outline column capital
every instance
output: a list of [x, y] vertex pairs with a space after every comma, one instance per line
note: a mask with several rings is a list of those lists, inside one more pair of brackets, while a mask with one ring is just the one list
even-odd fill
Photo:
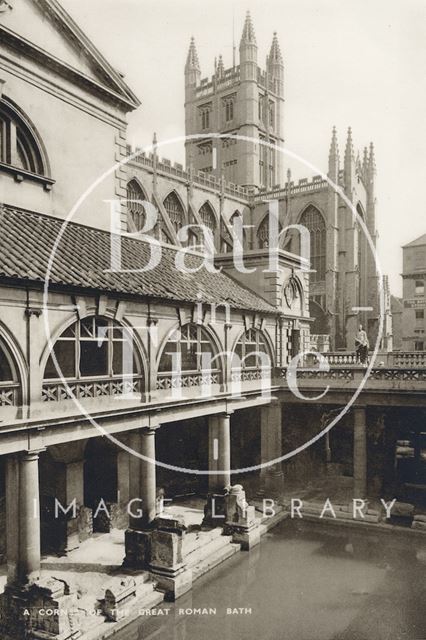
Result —
[[37, 460], [39, 457], [40, 453], [46, 451], [46, 447], [41, 447], [36, 449], [28, 451], [21, 452], [19, 455], [20, 460], [24, 461], [28, 461]]
[[160, 427], [160, 425], [155, 425], [157, 426], [149, 426], [140, 428], [140, 430], [139, 431], [142, 436], [146, 436], [155, 435], [155, 433]]

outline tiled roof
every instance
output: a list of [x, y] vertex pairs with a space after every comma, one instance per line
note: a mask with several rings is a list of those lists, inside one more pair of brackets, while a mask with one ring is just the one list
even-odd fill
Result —
[[[224, 273], [210, 273], [204, 267], [195, 273], [184, 273], [175, 267], [176, 250], [162, 246], [162, 255], [160, 263], [155, 269], [144, 272], [106, 272], [111, 266], [111, 233], [74, 223], [68, 223], [65, 227], [54, 256], [49, 279], [51, 285], [62, 285], [85, 289], [136, 295], [169, 301], [215, 303], [226, 302], [233, 308], [267, 313], [276, 312], [274, 307]], [[49, 259], [63, 225], [63, 220], [3, 205], [0, 209], [0, 278], [11, 278], [15, 280], [44, 282]], [[145, 241], [123, 236], [121, 240], [121, 270], [129, 270], [141, 268], [149, 262], [150, 246]], [[185, 261], [186, 266], [194, 268], [200, 264], [200, 256], [186, 254]]]

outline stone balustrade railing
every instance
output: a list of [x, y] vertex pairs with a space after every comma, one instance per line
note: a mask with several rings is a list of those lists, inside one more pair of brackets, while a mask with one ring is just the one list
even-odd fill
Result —
[[[412, 352], [401, 352], [395, 351], [393, 352], [379, 352], [375, 360], [374, 367], [381, 368], [426, 368], [426, 351]], [[331, 366], [338, 366], [359, 365], [355, 352], [345, 352], [341, 351], [333, 352], [322, 352], [321, 354]], [[315, 366], [319, 361], [312, 355], [305, 360], [308, 367]]]
[[104, 397], [111, 396], [121, 396], [127, 394], [140, 394], [142, 390], [142, 376], [133, 376], [129, 379], [123, 378], [106, 378], [71, 380], [67, 381], [67, 387], [60, 381], [44, 382], [42, 388], [42, 401], [47, 402], [57, 402], [73, 398], [83, 399]]
[[19, 383], [11, 382], [4, 383], [0, 382], [0, 407], [13, 406], [17, 404], [17, 398], [19, 391]]

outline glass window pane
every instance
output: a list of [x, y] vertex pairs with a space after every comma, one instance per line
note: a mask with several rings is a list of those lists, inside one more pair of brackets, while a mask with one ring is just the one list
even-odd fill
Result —
[[45, 371], [45, 377], [46, 379], [63, 377], [68, 379], [72, 379], [76, 377], [75, 364], [75, 341], [63, 341], [59, 338], [54, 347], [54, 353], [55, 353], [59, 368], [58, 370], [53, 360], [52, 356], [49, 356]]
[[8, 360], [0, 348], [0, 381], [9, 381], [13, 380], [13, 375]]
[[161, 372], [171, 372], [173, 367], [176, 368], [176, 357], [172, 358], [178, 351], [178, 346], [177, 342], [168, 342], [165, 347], [160, 361], [159, 370]]
[[189, 345], [186, 343], [182, 343], [181, 347], [182, 369], [183, 371], [192, 370], [197, 370], [197, 349], [196, 344]]
[[98, 344], [98, 341], [82, 341], [80, 344], [80, 370], [81, 376], [104, 376], [109, 375], [108, 366], [108, 344], [105, 340]]

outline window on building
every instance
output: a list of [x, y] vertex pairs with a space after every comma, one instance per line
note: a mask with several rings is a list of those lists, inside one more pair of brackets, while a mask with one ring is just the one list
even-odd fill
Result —
[[214, 235], [216, 227], [216, 219], [212, 208], [210, 204], [207, 202], [200, 207], [199, 214], [203, 225], [207, 227], [212, 233]]
[[415, 313], [415, 319], [419, 321], [424, 320], [424, 311], [423, 309], [421, 310], [416, 310]]
[[182, 205], [180, 200], [175, 191], [172, 191], [165, 199], [163, 203], [171, 223], [177, 233], [184, 224], [185, 218], [185, 213]]
[[420, 280], [416, 280], [415, 283], [415, 295], [418, 296], [424, 296], [424, 281]]
[[130, 331], [111, 319], [95, 316], [91, 316], [75, 323], [64, 331], [55, 344], [53, 350], [59, 369], [50, 354], [43, 376], [45, 380], [64, 378], [70, 380], [88, 378], [110, 378], [127, 376], [140, 375], [141, 369], [138, 352]]
[[414, 350], [417, 351], [423, 351], [424, 349], [424, 342], [422, 341], [415, 341], [414, 346]]
[[203, 326], [193, 323], [188, 323], [173, 332], [166, 344], [162, 353], [159, 366], [159, 372], [163, 373], [198, 372], [207, 372], [216, 371], [219, 369], [217, 360], [212, 361], [216, 354], [216, 351], [208, 334]]
[[6, 347], [5, 347], [0, 340], [0, 407], [5, 406], [12, 406], [18, 404], [19, 382], [17, 370], [11, 357]]
[[201, 128], [204, 130], [209, 128], [210, 126], [210, 113], [211, 109], [210, 106], [208, 106], [200, 108], [201, 126]]
[[311, 281], [321, 281], [325, 280], [326, 262], [326, 228], [324, 219], [321, 213], [313, 205], [309, 205], [303, 213], [300, 220], [300, 224], [305, 226], [308, 230], [310, 234], [310, 252], [311, 268], [315, 271], [310, 274]]
[[274, 102], [269, 102], [269, 126], [272, 128], [274, 128], [275, 124], [275, 107]]
[[268, 368], [273, 365], [269, 349], [267, 345], [266, 338], [260, 330], [252, 328], [242, 334], [236, 345], [234, 352], [237, 357], [232, 364], [233, 368], [240, 367], [243, 369], [257, 368], [264, 367]]
[[0, 162], [7, 165], [26, 171], [43, 176], [47, 174], [41, 146], [37, 139], [36, 135], [19, 110], [10, 102], [3, 99], [0, 102]]
[[225, 118], [226, 122], [232, 121], [234, 116], [234, 100], [231, 98], [227, 99], [226, 98], [224, 102], [225, 114]]
[[128, 231], [131, 232], [140, 231], [144, 227], [146, 218], [144, 206], [142, 203], [146, 198], [138, 182], [133, 178], [127, 185], [127, 221]]

